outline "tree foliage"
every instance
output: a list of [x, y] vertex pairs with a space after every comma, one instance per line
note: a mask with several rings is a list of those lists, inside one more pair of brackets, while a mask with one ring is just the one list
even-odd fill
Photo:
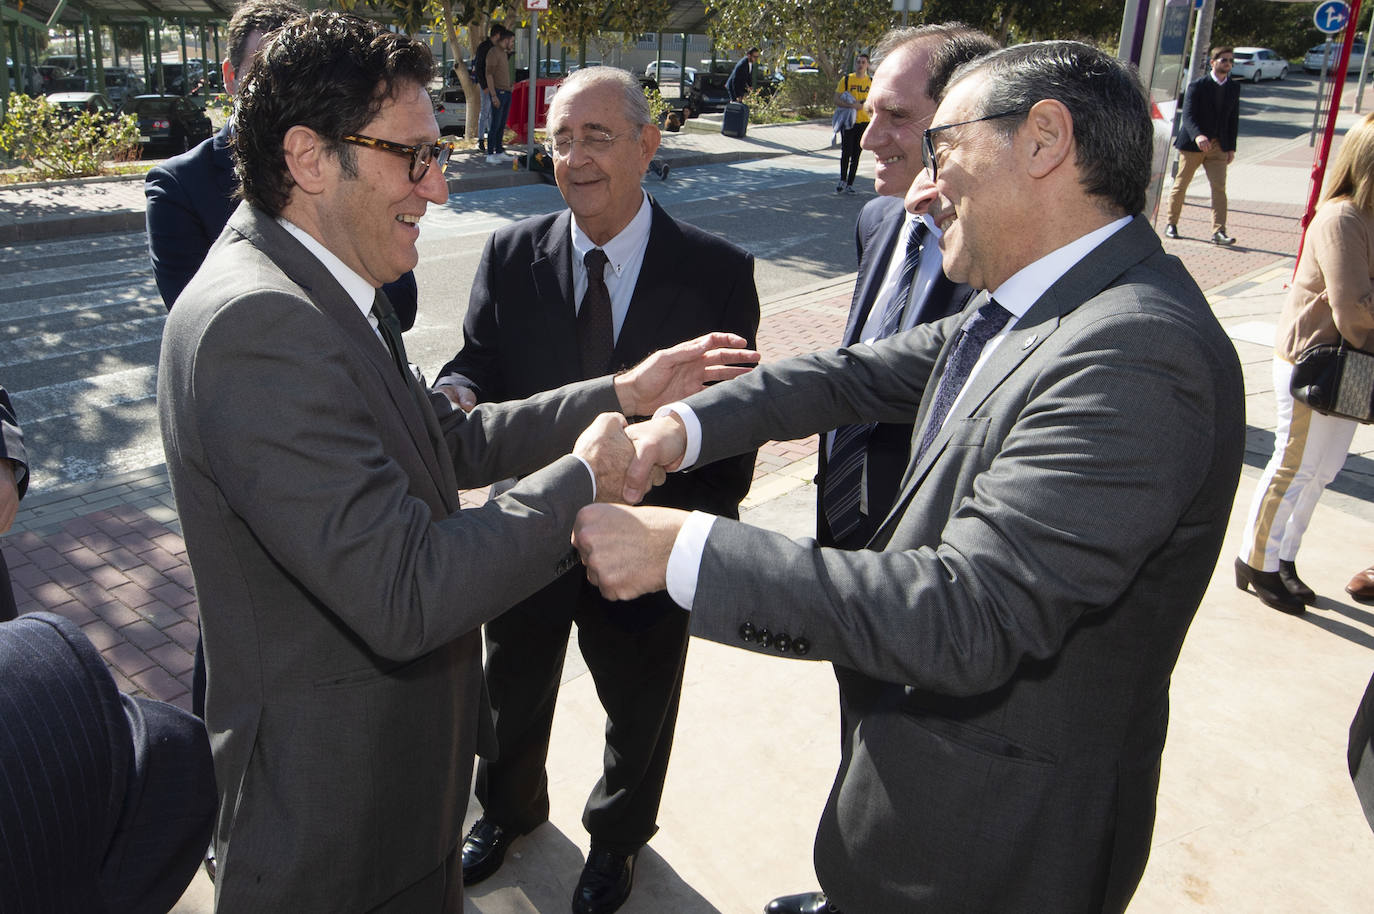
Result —
[[13, 95], [4, 121], [0, 123], [0, 151], [31, 168], [36, 179], [72, 178], [100, 174], [109, 160], [131, 158], [137, 148], [139, 132], [136, 118], [131, 115], [108, 115], [86, 112], [77, 113], [57, 107], [46, 98]]
[[847, 70], [852, 54], [871, 46], [898, 19], [890, 0], [772, 0], [762, 3], [752, 0], [705, 0], [706, 10], [711, 19], [710, 34], [724, 47], [742, 51], [752, 46], [767, 47], [762, 63], [779, 65], [787, 54], [809, 53], [816, 59], [818, 67], [832, 84]]

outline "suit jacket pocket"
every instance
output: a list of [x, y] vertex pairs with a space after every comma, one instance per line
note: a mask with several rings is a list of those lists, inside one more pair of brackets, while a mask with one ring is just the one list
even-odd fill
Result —
[[948, 421], [945, 427], [949, 437], [946, 447], [981, 447], [986, 443], [991, 425], [991, 419], [987, 416], [972, 416]]

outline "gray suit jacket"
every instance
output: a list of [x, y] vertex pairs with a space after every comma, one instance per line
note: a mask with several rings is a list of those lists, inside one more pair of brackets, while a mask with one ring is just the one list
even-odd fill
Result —
[[[842, 763], [815, 842], [818, 875], [831, 900], [845, 912], [1075, 912], [1124, 910], [1148, 856], [1172, 667], [1215, 564], [1238, 478], [1244, 435], [1243, 392], [1238, 357], [1191, 278], [1139, 217], [1067, 273], [1035, 303], [990, 356], [924, 457], [910, 468], [896, 503], [864, 552], [834, 550], [718, 519], [706, 544], [693, 613], [694, 634], [768, 653], [800, 653], [857, 671], [841, 682], [847, 711]], [[702, 460], [857, 420], [925, 419], [927, 387], [963, 317], [957, 315], [875, 344], [775, 363], [692, 398], [704, 429]]]
[[[166, 321], [157, 393], [167, 461], [199, 597], [208, 674], [207, 711], [219, 788], [217, 911], [367, 911], [437, 868], [459, 841], [483, 701], [479, 625], [554, 579], [577, 511], [593, 494], [586, 469], [567, 450], [596, 413], [619, 408], [609, 380], [588, 381], [525, 401], [437, 415], [416, 381], [402, 376], [367, 321], [323, 266], [269, 216], [242, 204]], [[480, 509], [458, 512], [458, 490], [515, 474], [526, 475], [520, 485]]]

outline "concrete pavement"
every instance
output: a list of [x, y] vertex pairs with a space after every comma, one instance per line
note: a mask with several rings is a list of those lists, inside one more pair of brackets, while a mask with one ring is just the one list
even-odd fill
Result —
[[[1361, 427], [1346, 466], [1317, 509], [1300, 558], [1304, 577], [1323, 596], [1320, 605], [1299, 619], [1276, 613], [1235, 588], [1229, 570], [1237, 529], [1272, 443], [1273, 399], [1268, 370], [1273, 331], [1295, 255], [1306, 174], [1296, 142], [1258, 161], [1241, 159], [1232, 172], [1230, 230], [1240, 244], [1224, 250], [1200, 240], [1210, 234], [1205, 181], [1196, 180], [1180, 226], [1186, 238], [1165, 243], [1197, 277], [1246, 366], [1248, 460], [1222, 559], [1180, 658], [1172, 692], [1173, 720], [1165, 756], [1154, 851], [1132, 912], [1368, 911], [1374, 904], [1374, 843], [1344, 771], [1345, 728], [1374, 665], [1374, 611], [1355, 604], [1341, 590], [1350, 574], [1374, 561], [1374, 429]], [[814, 888], [809, 842], [838, 758], [834, 683], [826, 664], [772, 660], [699, 640], [690, 650], [675, 751], [660, 817], [661, 831], [642, 855], [634, 893], [623, 912], [754, 913], [773, 895]], [[76, 618], [109, 661], [120, 687], [186, 705], [195, 615], [194, 592], [164, 471], [159, 468], [44, 494], [22, 503], [15, 532], [3, 541], [22, 609], [50, 609]], [[566, 911], [588, 842], [580, 823], [581, 806], [599, 771], [604, 720], [590, 679], [574, 650], [569, 656], [550, 754], [551, 821], [516, 844], [503, 870], [470, 892], [467, 909], [487, 914]], [[763, 448], [745, 519], [795, 535], [809, 535], [814, 498], [815, 438]], [[759, 344], [769, 359], [828, 345], [840, 337], [853, 277], [841, 277], [765, 302]], [[828, 125], [750, 129], [756, 151], [838, 156], [828, 148]], [[211, 910], [211, 886], [200, 874], [175, 910], [186, 914]], [[704, 135], [699, 155], [742, 152]]]

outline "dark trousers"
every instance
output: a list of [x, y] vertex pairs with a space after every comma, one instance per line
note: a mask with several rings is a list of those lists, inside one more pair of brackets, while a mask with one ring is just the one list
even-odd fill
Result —
[[840, 180], [844, 183], [852, 185], [855, 178], [861, 152], [860, 142], [867, 126], [867, 122], [856, 124], [841, 133]]
[[490, 131], [487, 144], [488, 154], [498, 154], [504, 151], [503, 137], [510, 110], [512, 95], [510, 91], [497, 89], [497, 102], [492, 107]]
[[479, 760], [475, 791], [486, 818], [510, 832], [524, 833], [547, 819], [549, 811], [546, 765], [552, 722], [572, 620], [577, 621], [579, 645], [607, 715], [603, 776], [594, 787], [584, 808], [583, 823], [594, 843], [616, 853], [633, 853], [657, 832], [656, 819], [672, 745], [688, 639], [688, 613], [674, 609], [660, 613], [645, 627], [626, 625], [613, 616], [635, 607], [607, 603], [575, 572], [486, 624], [487, 661], [486, 682], [494, 713], [498, 758]]

